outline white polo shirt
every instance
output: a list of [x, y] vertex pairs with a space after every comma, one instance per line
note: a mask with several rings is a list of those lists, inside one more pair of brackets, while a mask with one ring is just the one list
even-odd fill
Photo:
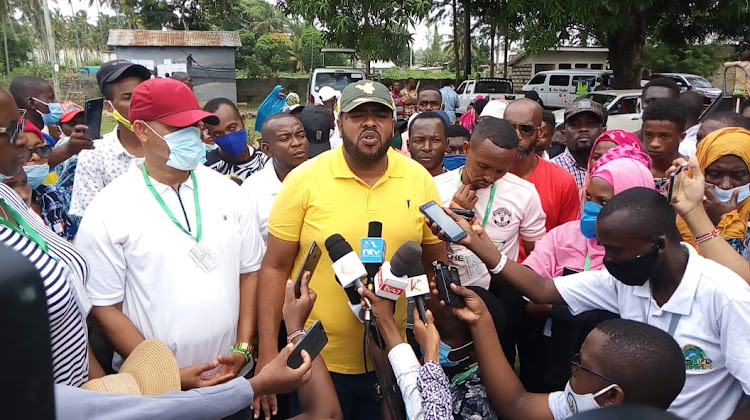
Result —
[[651, 296], [649, 282], [641, 286], [627, 286], [610, 275], [606, 270], [585, 272], [554, 279], [555, 286], [574, 315], [590, 310], [599, 309], [619, 313], [622, 318], [647, 323], [668, 332], [673, 316], [680, 316], [673, 336], [682, 349], [686, 366], [686, 381], [682, 391], [669, 408], [670, 412], [687, 419], [725, 419], [731, 416], [745, 394], [750, 395], [750, 364], [747, 359], [750, 354], [750, 286], [730, 269], [699, 255], [690, 245], [682, 243], [689, 254], [687, 266], [681, 282], [669, 300], [660, 308]]
[[[546, 216], [543, 210], [538, 192], [533, 184], [511, 173], [508, 173], [495, 182], [495, 194], [484, 229], [497, 248], [509, 258], [516, 260], [519, 254], [519, 236], [527, 241], [535, 241], [541, 239], [546, 233]], [[489, 288], [490, 276], [488, 269], [477, 256], [463, 246], [449, 243], [449, 257], [451, 265], [458, 268], [462, 286], [478, 286]], [[455, 193], [461, 185], [460, 174], [463, 167], [440, 175], [434, 178], [439, 193], [445, 207], [449, 206]], [[492, 186], [476, 191], [477, 202], [473, 209], [480, 224], [484, 222], [488, 207]]]
[[206, 272], [188, 254], [196, 245], [197, 228], [192, 179], [188, 178], [178, 189], [180, 195], [171, 187], [151, 179], [154, 188], [181, 224], [189, 229], [193, 236], [189, 236], [174, 224], [147, 187], [138, 163], [102, 190], [90, 204], [79, 228], [76, 245], [89, 260], [92, 275], [85, 288], [94, 306], [108, 306], [123, 302], [123, 312], [146, 338], [157, 338], [166, 344], [174, 354], [180, 367], [203, 363], [228, 352], [236, 340], [236, 331], [239, 314], [239, 274], [259, 270], [264, 248], [254, 217], [239, 187], [232, 181], [208, 168], [200, 166], [195, 170], [202, 216], [202, 246], [212, 251], [218, 264]]
[[279, 179], [274, 167], [272, 160], [269, 160], [262, 169], [249, 176], [243, 183], [241, 187], [242, 191], [246, 194], [249, 199], [249, 204], [254, 213], [254, 216], [264, 242], [267, 243], [268, 235], [268, 221], [272, 205], [276, 196], [281, 188], [282, 183]]

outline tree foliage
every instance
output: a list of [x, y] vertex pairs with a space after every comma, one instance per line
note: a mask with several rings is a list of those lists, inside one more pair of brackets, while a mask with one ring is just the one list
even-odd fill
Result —
[[646, 44], [643, 53], [643, 59], [645, 67], [653, 72], [664, 72], [687, 73], [695, 74], [708, 77], [715, 73], [720, 64], [726, 57], [722, 57], [718, 45], [714, 44], [702, 45], [691, 45], [676, 47], [667, 45], [662, 43], [657, 45]]
[[287, 14], [300, 15], [309, 21], [316, 22], [324, 28], [326, 40], [332, 44], [356, 49], [360, 56], [366, 60], [373, 59], [393, 60], [397, 57], [399, 49], [394, 47], [408, 44], [412, 40], [407, 28], [409, 24], [414, 24], [416, 19], [421, 19], [427, 16], [432, 4], [430, 0], [280, 0], [280, 4]]

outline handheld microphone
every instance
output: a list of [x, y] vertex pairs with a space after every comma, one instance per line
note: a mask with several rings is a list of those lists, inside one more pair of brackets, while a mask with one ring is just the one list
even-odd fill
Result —
[[373, 279], [385, 260], [386, 243], [382, 237], [382, 223], [377, 221], [370, 221], [368, 228], [368, 236], [361, 239], [361, 261], [364, 265], [367, 271], [367, 276], [369, 280]]
[[414, 270], [412, 267], [416, 262], [420, 264], [421, 254], [421, 247], [412, 241], [405, 243], [395, 251], [390, 261], [385, 262], [375, 278], [374, 284], [376, 295], [395, 301], [401, 296], [409, 283], [409, 273]]
[[426, 323], [426, 313], [425, 301], [429, 296], [430, 291], [429, 284], [421, 259], [422, 253], [422, 248], [417, 244], [413, 242], [407, 242], [402, 247], [404, 250], [404, 259], [409, 263], [404, 265], [405, 269], [405, 274], [408, 278], [408, 283], [405, 287], [406, 298], [413, 299], [417, 308], [421, 321]]
[[345, 290], [351, 304], [356, 305], [361, 302], [361, 298], [356, 289], [363, 286], [362, 279], [367, 277], [367, 271], [357, 255], [349, 243], [339, 234], [333, 234], [326, 239], [325, 246], [333, 263], [332, 267], [338, 281]]

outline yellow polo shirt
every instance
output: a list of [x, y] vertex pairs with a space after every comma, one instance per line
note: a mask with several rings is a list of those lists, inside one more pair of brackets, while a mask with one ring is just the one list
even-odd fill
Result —
[[[385, 174], [371, 187], [354, 175], [345, 160], [342, 146], [301, 164], [286, 177], [272, 207], [268, 225], [270, 234], [287, 241], [299, 242], [300, 246], [292, 273], [296, 272], [309, 245], [314, 241], [324, 250], [311, 281], [311, 287], [317, 292], [317, 300], [307, 323], [308, 328], [315, 320], [320, 319], [330, 339], [322, 353], [329, 371], [345, 374], [360, 374], [365, 372], [363, 357], [363, 326], [347, 305], [348, 299], [343, 289], [336, 280], [331, 266], [332, 262], [324, 246], [325, 240], [332, 234], [339, 233], [349, 242], [355, 252], [360, 253], [360, 239], [367, 236], [369, 221], [380, 221], [383, 226], [382, 235], [386, 243], [386, 261], [404, 243], [408, 241], [425, 244], [434, 244], [440, 242], [425, 225], [425, 218], [419, 210], [420, 205], [431, 200], [441, 203], [440, 198], [431, 176], [422, 166], [392, 149], [388, 150], [388, 166]], [[406, 321], [406, 300], [402, 297], [397, 303], [395, 318], [403, 333]], [[372, 364], [368, 361], [368, 370], [372, 372]]]

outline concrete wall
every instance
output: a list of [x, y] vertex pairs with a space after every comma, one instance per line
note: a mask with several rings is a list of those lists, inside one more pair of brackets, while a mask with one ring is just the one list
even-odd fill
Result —
[[188, 71], [193, 80], [195, 94], [200, 101], [206, 101], [216, 97], [226, 97], [233, 100], [237, 100], [237, 93], [234, 48], [228, 47], [144, 47], [116, 46], [117, 59], [135, 60], [153, 60], [155, 65], [163, 64], [164, 59], [171, 59], [173, 63], [186, 63], [189, 53], [195, 61], [192, 66], [188, 66]]

